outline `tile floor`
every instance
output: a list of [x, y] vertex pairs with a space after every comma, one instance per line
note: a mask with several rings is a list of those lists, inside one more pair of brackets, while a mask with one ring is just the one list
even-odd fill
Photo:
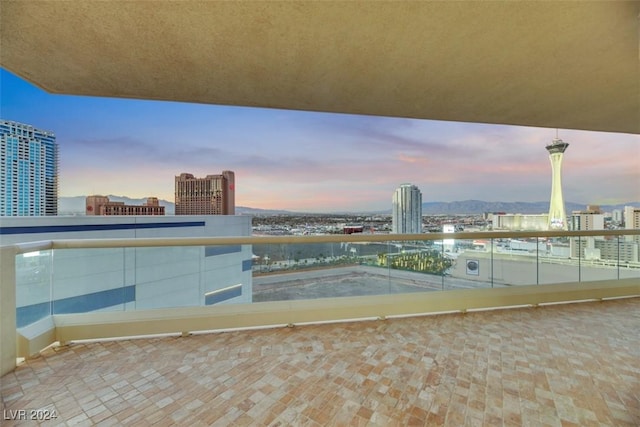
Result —
[[40, 425], [231, 426], [432, 426], [640, 426], [640, 298], [612, 301], [350, 323], [300, 326], [286, 328], [83, 344], [46, 350], [42, 356], [27, 362], [0, 379], [3, 411], [2, 426], [38, 424], [33, 421], [11, 421], [24, 409], [26, 417], [55, 413], [58, 417]]

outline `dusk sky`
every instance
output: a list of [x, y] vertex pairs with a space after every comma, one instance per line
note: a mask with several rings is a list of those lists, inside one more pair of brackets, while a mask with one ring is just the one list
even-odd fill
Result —
[[[58, 95], [49, 94], [0, 68], [1, 118], [33, 125], [37, 128], [55, 132], [59, 146], [59, 196], [110, 194], [138, 198], [153, 196], [174, 202], [174, 176], [186, 171], [198, 177], [233, 169], [236, 175], [236, 205], [256, 208], [316, 212], [389, 210], [394, 189], [404, 182], [417, 185], [423, 193], [423, 202], [477, 200], [513, 202], [549, 201], [552, 169], [545, 146], [555, 137], [556, 129], [450, 122], [165, 102]], [[559, 129], [559, 137], [570, 144], [564, 156], [562, 180], [565, 201], [587, 204], [613, 204], [640, 201], [640, 137], [636, 135]]]

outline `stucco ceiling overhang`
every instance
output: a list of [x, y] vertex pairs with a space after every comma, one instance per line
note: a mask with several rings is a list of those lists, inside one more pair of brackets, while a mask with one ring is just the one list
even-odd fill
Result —
[[0, 7], [1, 25], [0, 66], [52, 93], [176, 101], [458, 121], [606, 131], [640, 134], [640, 1], [585, 2], [421, 2], [119, 1], [24, 1], [2, 0]]

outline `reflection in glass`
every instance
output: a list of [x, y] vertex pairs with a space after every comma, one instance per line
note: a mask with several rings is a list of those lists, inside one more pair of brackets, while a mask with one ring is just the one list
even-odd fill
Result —
[[52, 264], [52, 251], [48, 250], [27, 253], [16, 256], [16, 319], [18, 328], [28, 325], [45, 317], [51, 315], [51, 286]]

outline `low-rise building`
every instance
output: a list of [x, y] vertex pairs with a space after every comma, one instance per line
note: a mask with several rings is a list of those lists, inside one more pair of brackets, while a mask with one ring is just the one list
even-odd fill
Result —
[[160, 205], [157, 197], [149, 197], [143, 205], [127, 205], [123, 202], [110, 201], [107, 196], [93, 195], [86, 198], [86, 215], [93, 216], [104, 216], [123, 215], [127, 216], [146, 215], [165, 215], [165, 207]]
[[633, 241], [628, 241], [621, 239], [596, 239], [594, 242], [594, 247], [600, 251], [600, 259], [605, 260], [619, 260], [620, 263], [634, 263], [640, 261], [638, 244]]
[[499, 230], [522, 231], [546, 231], [548, 228], [548, 214], [493, 214], [493, 229]]

